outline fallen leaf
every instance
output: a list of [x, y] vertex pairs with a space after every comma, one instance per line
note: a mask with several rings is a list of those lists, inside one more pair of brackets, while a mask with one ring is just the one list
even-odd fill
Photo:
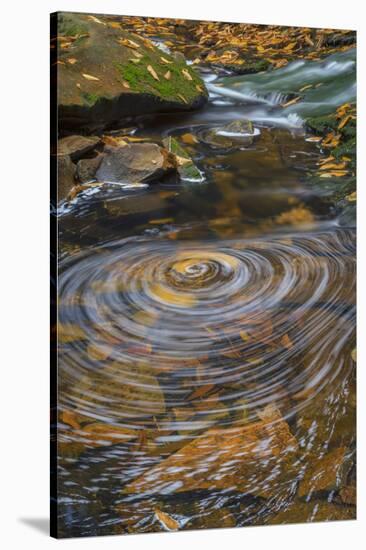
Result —
[[191, 75], [190, 74], [187, 69], [182, 69], [182, 73], [184, 77], [188, 80], [192, 81], [193, 79]]
[[250, 337], [248, 333], [244, 331], [240, 331], [239, 334], [241, 338], [244, 342], [248, 341], [250, 338]]
[[151, 220], [150, 219], [149, 224], [155, 225], [159, 225], [169, 223], [171, 223], [175, 220], [172, 218], [163, 218], [159, 219]]
[[121, 38], [117, 40], [120, 45], [126, 46], [130, 48], [139, 48], [140, 46], [139, 44], [129, 39]]
[[101, 80], [97, 77], [84, 73], [81, 75], [86, 79], [92, 81], [98, 81]]
[[318, 136], [311, 136], [307, 138], [306, 137], [306, 141], [311, 142], [316, 142], [314, 143], [318, 142], [322, 140], [322, 138]]
[[311, 84], [307, 85], [306, 85], [302, 87], [299, 91], [300, 92], [302, 92], [308, 89], [312, 88], [313, 85]]
[[168, 80], [170, 80], [171, 74], [172, 73], [168, 70], [164, 75], [164, 78]]
[[69, 64], [73, 65], [73, 64], [77, 63], [77, 59], [73, 58], [68, 58], [67, 61]]
[[173, 62], [169, 60], [165, 59], [167, 58], [161, 57], [159, 58], [164, 62], [162, 63], [168, 64], [172, 64]]
[[297, 97], [283, 104], [280, 105], [284, 108], [297, 103], [301, 98], [302, 97], [298, 96]]
[[293, 345], [288, 335], [289, 334], [285, 334], [281, 339], [281, 343], [285, 348], [289, 350], [290, 349], [294, 346]]
[[350, 201], [348, 202], [353, 202], [357, 200], [357, 198], [356, 191], [354, 191], [354, 192], [346, 196], [346, 200]]
[[168, 514], [164, 512], [163, 512], [157, 508], [155, 508], [154, 512], [156, 517], [160, 522], [163, 526], [166, 529], [170, 531], [174, 531], [179, 529], [180, 525], [175, 519]]
[[61, 414], [61, 419], [62, 423], [67, 424], [74, 428], [75, 429], [80, 429], [80, 424], [79, 424], [77, 415], [72, 411], [68, 410], [64, 410]]
[[215, 388], [215, 384], [208, 384], [200, 386], [189, 395], [187, 399], [189, 401], [199, 398], [205, 395], [213, 389]]
[[329, 163], [323, 164], [320, 168], [320, 170], [334, 170], [332, 169], [339, 170], [344, 170], [347, 164], [346, 162], [342, 162], [340, 163]]
[[154, 79], [158, 81], [160, 80], [157, 74], [151, 65], [148, 65], [147, 68], [148, 72], [152, 75]]
[[348, 122], [352, 117], [351, 115], [348, 115], [343, 118], [338, 126], [338, 129], [342, 129]]
[[90, 15], [89, 14], [88, 19], [95, 22], [96, 23], [106, 26], [106, 23], [100, 20], [96, 17], [92, 15]]
[[87, 353], [89, 358], [93, 360], [100, 361], [102, 361], [106, 359], [110, 356], [112, 351], [111, 347], [105, 345], [93, 344], [89, 344], [87, 348]]

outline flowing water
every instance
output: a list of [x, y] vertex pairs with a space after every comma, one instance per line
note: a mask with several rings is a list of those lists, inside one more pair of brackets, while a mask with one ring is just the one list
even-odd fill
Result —
[[[340, 490], [353, 484], [355, 470], [355, 229], [340, 226], [330, 205], [307, 184], [307, 176], [312, 173], [322, 152], [306, 139], [302, 116], [321, 113], [354, 97], [354, 54], [352, 50], [320, 62], [297, 62], [277, 71], [246, 77], [219, 78], [213, 73], [205, 74], [211, 93], [209, 105], [198, 113], [140, 117], [130, 131], [133, 136], [155, 141], [172, 134], [181, 141], [203, 174], [202, 182], [163, 182], [139, 186], [107, 185], [92, 189], [61, 209], [59, 220], [59, 376], [58, 475], [60, 535], [75, 536], [163, 530], [169, 527], [158, 511], [169, 514], [181, 529], [354, 518], [354, 509], [340, 500]], [[236, 119], [252, 119], [257, 135], [252, 142], [231, 139], [222, 126]], [[303, 101], [283, 109], [277, 104], [306, 85], [323, 84], [304, 93]], [[221, 441], [223, 431], [233, 436], [228, 450]], [[328, 467], [341, 459], [342, 467], [332, 476]], [[214, 141], [219, 132], [228, 141]], [[320, 489], [311, 479], [321, 478]]]

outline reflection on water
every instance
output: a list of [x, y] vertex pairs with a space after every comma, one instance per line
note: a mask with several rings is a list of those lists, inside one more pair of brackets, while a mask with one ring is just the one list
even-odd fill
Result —
[[355, 469], [355, 230], [339, 227], [328, 204], [306, 186], [305, 176], [313, 170], [320, 153], [300, 129], [288, 129], [261, 120], [253, 142], [219, 141], [214, 134], [221, 125], [248, 114], [249, 107], [211, 106], [202, 113], [141, 118], [133, 135], [154, 141], [172, 133], [177, 137], [206, 176], [203, 184], [158, 183], [145, 187], [120, 190], [118, 186], [104, 186], [74, 201], [59, 218], [59, 422], [58, 426], [60, 534], [87, 535], [352, 518]]

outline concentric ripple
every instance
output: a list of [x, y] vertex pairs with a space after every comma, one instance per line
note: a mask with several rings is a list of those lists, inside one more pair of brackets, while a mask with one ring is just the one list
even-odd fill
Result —
[[[61, 263], [59, 279], [60, 409], [73, 409], [87, 417], [125, 426], [140, 418], [160, 418], [160, 437], [168, 439], [172, 434], [199, 431], [220, 419], [222, 426], [249, 419], [268, 404], [276, 404], [285, 417], [308, 402], [350, 366], [350, 343], [354, 328], [354, 298], [355, 264], [353, 231], [339, 230], [315, 234], [289, 235], [284, 237], [214, 242], [182, 242], [161, 238], [135, 237], [108, 244], [68, 257]], [[177, 417], [176, 410], [182, 411], [183, 421]]]

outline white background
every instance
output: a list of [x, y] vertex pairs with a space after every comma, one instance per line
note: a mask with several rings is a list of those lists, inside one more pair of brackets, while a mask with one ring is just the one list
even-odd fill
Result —
[[237, 0], [35, 0], [23, 3], [18, 0], [7, 0], [1, 6], [0, 41], [0, 134], [3, 139], [0, 160], [0, 234], [1, 248], [0, 314], [1, 320], [0, 544], [4, 549], [42, 549], [56, 546], [71, 549], [128, 548], [175, 549], [202, 547], [257, 549], [266, 546], [271, 549], [319, 549], [323, 547], [333, 550], [364, 547], [366, 537], [365, 357], [364, 315], [359, 305], [358, 387], [358, 476], [359, 488], [358, 521], [297, 526], [263, 527], [56, 541], [47, 537], [49, 474], [48, 444], [49, 365], [48, 364], [49, 13], [57, 10], [177, 17], [244, 22], [358, 29], [358, 140], [359, 304], [363, 304], [365, 271], [365, 17], [362, 25], [362, 2], [354, 0], [267, 0], [245, 2]]

